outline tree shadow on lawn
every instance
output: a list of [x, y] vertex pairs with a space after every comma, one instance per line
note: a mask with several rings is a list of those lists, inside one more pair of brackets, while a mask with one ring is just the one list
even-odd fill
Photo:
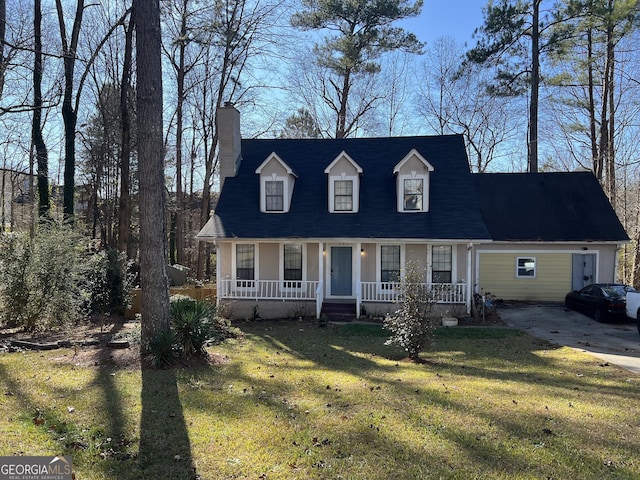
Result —
[[[578, 390], [602, 394], [601, 378], [592, 378], [584, 374], [587, 369], [599, 365], [603, 372], [608, 368], [615, 368], [595, 358], [586, 357], [584, 362], [566, 364], [544, 353], [560, 350], [564, 347], [510, 328], [494, 327], [443, 328], [437, 330], [433, 345], [421, 354], [421, 365], [415, 365], [430, 373], [473, 376], [491, 381], [511, 381], [527, 384], [533, 383], [546, 385], [557, 390], [559, 394]], [[410, 365], [400, 348], [384, 345], [388, 335], [386, 331], [373, 325], [363, 328], [357, 324], [325, 329], [317, 327], [316, 322], [282, 321], [263, 321], [249, 324], [242, 327], [244, 331], [258, 336], [275, 349], [283, 349], [298, 357], [310, 360], [322, 367], [346, 372], [366, 378], [369, 372], [374, 374], [372, 380], [394, 382], [386, 377], [380, 377], [378, 373], [391, 373], [397, 370], [398, 364]], [[610, 385], [606, 387], [608, 395], [628, 398], [630, 393], [626, 385]], [[379, 358], [395, 362], [397, 364], [375, 361]]]
[[[393, 388], [407, 409], [395, 409], [426, 436], [439, 436], [468, 458], [473, 458], [480, 473], [497, 472], [503, 477], [523, 475], [552, 476], [570, 476], [573, 465], [558, 460], [548, 463], [536, 461], [536, 449], [545, 446], [548, 455], [565, 458], [567, 448], [581, 449], [585, 446], [579, 443], [572, 445], [574, 436], [585, 435], [579, 413], [568, 418], [558, 417], [536, 398], [513, 398], [513, 391], [528, 392], [512, 386], [534, 384], [547, 390], [549, 398], [572, 399], [587, 406], [591, 395], [605, 395], [608, 401], [616, 401], [616, 397], [640, 396], [637, 388], [621, 386], [620, 375], [614, 372], [611, 382], [602, 383], [602, 378], [591, 378], [583, 374], [596, 367], [597, 361], [563, 364], [561, 359], [545, 356], [545, 352], [552, 352], [562, 347], [510, 330], [502, 338], [490, 333], [486, 339], [476, 331], [471, 339], [457, 338], [453, 335], [438, 340], [431, 356], [435, 362], [422, 365], [409, 365], [375, 360], [378, 356], [387, 360], [398, 350], [384, 347], [384, 338], [363, 339], [328, 330], [309, 331], [314, 325], [301, 326], [299, 322], [263, 322], [242, 328], [276, 350], [281, 351], [303, 360], [310, 360], [321, 368], [342, 371], [363, 379], [371, 386], [371, 393], [363, 388], [362, 401], [377, 388]], [[468, 413], [480, 399], [465, 398], [464, 393], [454, 390], [454, 385], [464, 377], [487, 379], [488, 388], [505, 388], [498, 410], [494, 412], [491, 405], [484, 405], [471, 415], [477, 420], [468, 425], [438, 425], [429, 423], [429, 412], [434, 408]], [[447, 457], [421, 451], [421, 445], [401, 442], [390, 432], [386, 434], [383, 420], [373, 434], [371, 426], [360, 426], [350, 434], [356, 437], [366, 437], [371, 447], [411, 462], [439, 462], [439, 468], [430, 472], [437, 475], [447, 471]], [[611, 469], [607, 459], [585, 452], [576, 455], [579, 464], [593, 475], [606, 477]], [[321, 377], [314, 384], [319, 398], [328, 405], [339, 406], [340, 392], [329, 385], [324, 390]], [[599, 454], [620, 450], [634, 451], [638, 446], [635, 440], [608, 441], [596, 448]], [[404, 368], [424, 370], [427, 381], [423, 383], [400, 382], [397, 377]], [[619, 463], [616, 467], [618, 473], [632, 476], [637, 472], [632, 468]], [[285, 372], [277, 372], [271, 380], [273, 386], [286, 392], [286, 386], [276, 387], [278, 376], [286, 378]], [[275, 400], [272, 407], [282, 410], [282, 402]], [[498, 431], [496, 441], [493, 431]]]
[[198, 478], [194, 466], [188, 432], [179, 395], [176, 375], [174, 370], [155, 370], [147, 368], [142, 368], [142, 388], [141, 392], [142, 408], [140, 423], [140, 442], [138, 462], [144, 479], [191, 480]]

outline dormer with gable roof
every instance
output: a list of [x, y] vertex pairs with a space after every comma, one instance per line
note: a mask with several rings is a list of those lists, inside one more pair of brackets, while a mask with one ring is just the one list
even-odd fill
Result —
[[330, 213], [357, 213], [359, 209], [360, 178], [363, 170], [344, 150], [325, 168], [324, 172], [328, 175], [328, 209]]
[[429, 212], [430, 172], [434, 171], [434, 167], [414, 148], [394, 167], [393, 172], [396, 176], [396, 186], [397, 208], [398, 212], [412, 213]]
[[292, 196], [295, 183], [297, 176], [289, 166], [273, 151], [255, 171], [256, 174], [260, 175], [260, 211], [264, 213], [286, 213], [290, 210]]

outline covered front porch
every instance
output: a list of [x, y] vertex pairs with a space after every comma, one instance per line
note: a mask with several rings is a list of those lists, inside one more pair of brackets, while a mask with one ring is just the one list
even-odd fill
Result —
[[425, 281], [420, 284], [439, 304], [463, 307], [468, 313], [472, 294], [471, 286], [464, 278], [471, 278], [471, 246], [463, 243], [392, 241], [351, 242], [339, 241], [300, 242], [292, 241], [227, 242], [218, 245], [218, 301], [233, 305], [234, 316], [244, 317], [258, 314], [263, 318], [322, 315], [323, 307], [331, 303], [351, 304], [354, 318], [358, 318], [364, 312], [378, 316], [393, 311], [401, 291], [400, 287], [405, 266], [411, 262], [424, 272]]
[[[327, 300], [330, 304], [331, 299], [323, 296], [324, 286], [322, 281], [283, 282], [275, 280], [256, 280], [252, 281], [228, 279], [218, 280], [217, 300], [258, 302], [265, 301], [288, 302], [292, 304], [296, 302], [312, 302], [316, 318], [320, 317], [323, 305]], [[355, 316], [359, 318], [363, 304], [379, 304], [381, 311], [386, 310], [383, 305], [397, 302], [399, 294], [399, 282], [358, 282], [356, 286], [356, 293], [353, 299], [355, 303]], [[454, 304], [467, 306], [469, 297], [466, 283], [444, 283], [432, 284], [422, 283], [421, 285], [434, 299], [439, 304]], [[294, 310], [283, 310], [287, 316], [286, 312]], [[293, 305], [294, 309], [301, 306]]]

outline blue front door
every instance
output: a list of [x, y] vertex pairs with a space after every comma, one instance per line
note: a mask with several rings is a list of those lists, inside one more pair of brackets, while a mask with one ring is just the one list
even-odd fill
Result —
[[338, 247], [331, 247], [331, 296], [352, 296], [352, 247], [344, 246]]

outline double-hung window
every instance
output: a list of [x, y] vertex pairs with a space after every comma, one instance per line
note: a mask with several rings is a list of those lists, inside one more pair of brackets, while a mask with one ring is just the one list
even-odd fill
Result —
[[255, 246], [251, 244], [236, 244], [236, 272], [237, 286], [243, 288], [253, 287], [255, 276]]
[[381, 289], [393, 289], [393, 282], [400, 282], [400, 268], [401, 264], [400, 251], [400, 245], [382, 245], [380, 248], [380, 259], [381, 263], [380, 268]]
[[353, 211], [353, 180], [336, 180], [334, 183], [334, 207], [335, 211]]
[[432, 283], [452, 283], [452, 267], [453, 263], [452, 252], [452, 245], [441, 245], [439, 246], [433, 246], [432, 251]]
[[303, 277], [303, 248], [301, 244], [285, 244], [283, 250], [284, 268], [283, 272], [284, 286], [286, 288], [301, 288]]
[[265, 181], [265, 199], [266, 211], [271, 212], [282, 212], [284, 209], [284, 182], [279, 180], [275, 181]]
[[420, 178], [412, 178], [410, 179], [404, 179], [404, 190], [403, 195], [404, 211], [419, 211], [423, 210], [424, 179]]

